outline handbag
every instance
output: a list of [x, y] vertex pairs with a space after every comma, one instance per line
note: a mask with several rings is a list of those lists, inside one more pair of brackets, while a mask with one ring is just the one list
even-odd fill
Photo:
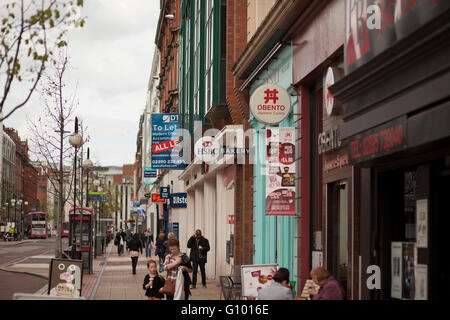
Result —
[[164, 286], [162, 289], [161, 293], [165, 294], [172, 297], [175, 295], [175, 291], [176, 281], [173, 280], [167, 279], [164, 284]]

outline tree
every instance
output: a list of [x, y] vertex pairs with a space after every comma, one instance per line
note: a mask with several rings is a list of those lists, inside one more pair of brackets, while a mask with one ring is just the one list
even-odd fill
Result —
[[64, 208], [72, 193], [73, 179], [73, 172], [70, 168], [74, 154], [72, 146], [68, 142], [70, 132], [65, 129], [71, 127], [73, 112], [77, 105], [76, 93], [66, 94], [65, 90], [64, 77], [65, 72], [68, 66], [68, 59], [64, 51], [61, 49], [59, 60], [53, 68], [53, 75], [45, 75], [44, 86], [41, 91], [44, 104], [44, 117], [40, 117], [36, 123], [29, 122], [29, 128], [32, 135], [30, 139], [32, 146], [31, 150], [37, 161], [48, 170], [44, 170], [52, 186], [53, 195], [58, 198], [57, 237], [57, 253], [58, 257], [62, 257], [62, 246], [61, 231]]
[[[0, 122], [8, 117], [28, 102], [39, 83], [46, 67], [49, 63], [56, 64], [57, 60], [56, 54], [59, 48], [65, 47], [68, 43], [64, 40], [67, 32], [70, 28], [83, 27], [85, 22], [78, 12], [83, 5], [83, 0], [3, 0], [0, 9], [0, 81], [1, 85], [0, 92], [0, 113], [6, 115], [0, 118]], [[9, 103], [7, 99], [14, 85], [20, 84], [25, 87], [27, 93], [18, 101]]]

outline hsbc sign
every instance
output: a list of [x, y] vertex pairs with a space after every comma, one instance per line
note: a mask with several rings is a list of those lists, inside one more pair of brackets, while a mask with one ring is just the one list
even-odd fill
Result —
[[280, 86], [275, 84], [264, 84], [255, 90], [250, 99], [250, 111], [258, 122], [271, 125], [274, 124], [278, 124], [287, 118], [291, 111], [292, 107], [291, 100], [291, 96], [287, 91], [287, 90]]

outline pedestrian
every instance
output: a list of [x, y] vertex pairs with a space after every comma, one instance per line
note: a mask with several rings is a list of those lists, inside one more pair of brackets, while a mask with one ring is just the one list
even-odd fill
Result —
[[144, 240], [146, 257], [151, 257], [151, 246], [154, 241], [153, 236], [153, 235], [151, 232], [150, 228], [146, 228], [148, 229], [144, 232]]
[[163, 232], [160, 232], [160, 233], [156, 242], [156, 246], [155, 253], [159, 258], [159, 264], [160, 266], [159, 271], [160, 273], [163, 272], [164, 256], [165, 250], [164, 246], [165, 236]]
[[128, 248], [130, 255], [132, 263], [132, 273], [136, 275], [136, 267], [138, 262], [139, 254], [139, 250], [142, 255], [142, 251], [143, 247], [142, 243], [139, 237], [139, 234], [135, 233], [132, 237], [129, 243]]
[[130, 240], [132, 239], [132, 233], [130, 229], [128, 227], [125, 232], [126, 238], [125, 236], [125, 240], [126, 250], [128, 250]]
[[271, 285], [264, 288], [259, 291], [258, 294], [257, 300], [293, 300], [293, 294], [292, 289], [289, 288], [290, 281], [289, 280], [289, 270], [285, 268], [280, 268], [273, 276], [274, 281]]
[[147, 260], [147, 268], [149, 272], [144, 278], [143, 289], [146, 290], [145, 294], [148, 298], [148, 300], [160, 300], [164, 298], [164, 294], [160, 293], [160, 289], [164, 287], [165, 279], [157, 273], [157, 264], [155, 260]]
[[165, 240], [163, 245], [164, 247], [164, 260], [167, 255], [171, 253], [168, 245], [168, 241], [171, 239], [175, 239], [175, 237], [173, 233], [171, 231], [168, 235], [166, 242]]
[[[167, 242], [171, 253], [166, 256], [164, 264], [164, 271], [167, 271], [167, 277], [166, 281], [170, 281], [176, 283], [177, 275], [180, 270], [183, 274], [184, 282], [185, 300], [188, 300], [191, 293], [189, 287], [191, 280], [188, 273], [192, 272], [192, 266], [188, 256], [180, 251], [179, 241], [176, 239], [171, 239]], [[166, 293], [167, 300], [173, 300], [173, 296], [167, 295]]]
[[202, 280], [202, 284], [206, 289], [206, 278], [205, 265], [207, 262], [207, 253], [210, 249], [209, 241], [204, 237], [202, 235], [201, 230], [196, 230], [195, 234], [190, 238], [186, 246], [191, 249], [190, 254], [190, 260], [192, 261], [193, 271], [192, 288], [194, 289], [196, 288], [198, 267], [200, 267], [201, 274]]
[[344, 290], [341, 285], [325, 268], [321, 267], [315, 267], [310, 273], [312, 279], [314, 283], [320, 286], [318, 291], [313, 287], [309, 287], [309, 292], [313, 300], [344, 300]]
[[126, 235], [125, 234], [123, 231], [123, 229], [120, 229], [116, 234], [115, 238], [114, 243], [117, 247], [118, 252], [118, 256], [121, 256], [124, 252], [124, 244]]

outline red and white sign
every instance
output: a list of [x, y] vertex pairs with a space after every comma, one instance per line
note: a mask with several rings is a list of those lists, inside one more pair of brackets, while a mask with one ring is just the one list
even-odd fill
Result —
[[202, 161], [208, 164], [213, 163], [217, 160], [220, 155], [220, 145], [213, 137], [209, 136], [205, 136], [200, 139], [195, 143], [194, 152], [196, 156]]
[[264, 84], [255, 90], [250, 99], [250, 110], [257, 121], [267, 124], [278, 124], [287, 118], [290, 113], [292, 108], [291, 97], [287, 90], [280, 86], [275, 84]]
[[162, 199], [160, 198], [160, 194], [156, 193], [154, 194], [152, 194], [152, 203], [166, 203], [166, 199]]
[[328, 116], [335, 115], [337, 112], [337, 106], [338, 106], [337, 102], [333, 97], [329, 89], [330, 86], [334, 85], [334, 83], [340, 79], [340, 72], [338, 68], [330, 67], [329, 67], [326, 74], [325, 79], [325, 83], [323, 87], [324, 91], [324, 103], [326, 111]]
[[234, 224], [235, 222], [235, 218], [234, 214], [229, 214], [228, 217], [228, 224]]
[[152, 148], [153, 154], [157, 154], [162, 152], [169, 151], [176, 148], [179, 144], [180, 143], [180, 139], [178, 138], [173, 140], [163, 142], [158, 144], [152, 145]]

